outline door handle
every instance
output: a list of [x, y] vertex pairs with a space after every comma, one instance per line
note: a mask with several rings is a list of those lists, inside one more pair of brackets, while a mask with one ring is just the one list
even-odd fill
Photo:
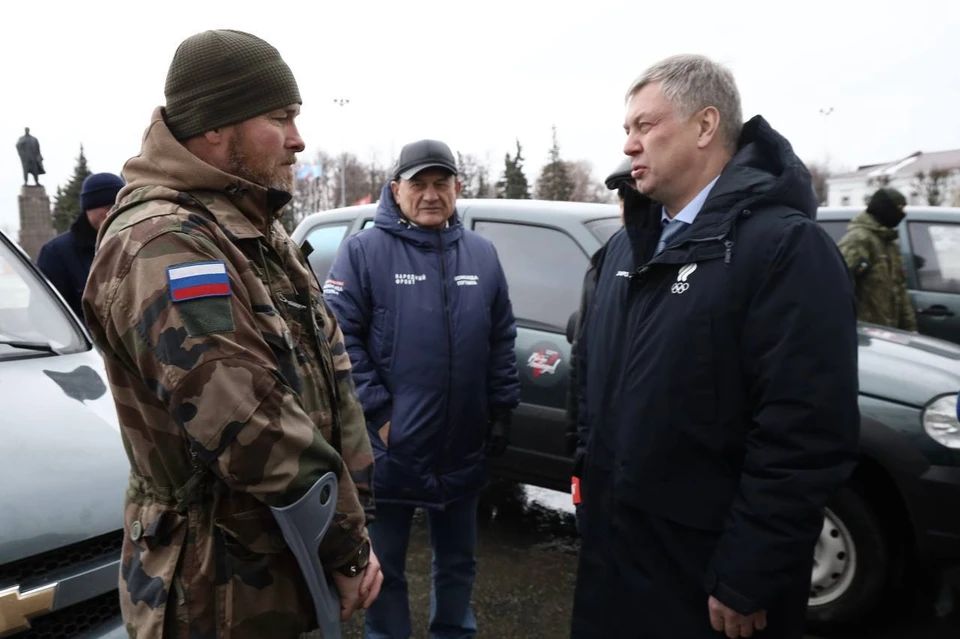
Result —
[[943, 305], [934, 305], [927, 308], [917, 309], [917, 314], [935, 317], [951, 317], [956, 314]]

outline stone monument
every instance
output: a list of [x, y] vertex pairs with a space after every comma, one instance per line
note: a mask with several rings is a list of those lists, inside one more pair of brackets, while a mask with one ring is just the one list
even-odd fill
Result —
[[[23, 169], [24, 184], [19, 197], [20, 226], [19, 237], [19, 245], [35, 261], [42, 246], [54, 236], [50, 206], [50, 200], [44, 188], [39, 182], [39, 175], [45, 174], [39, 144], [36, 138], [30, 135], [30, 128], [25, 128], [25, 135], [20, 138], [16, 145]], [[28, 175], [33, 175], [35, 186], [28, 186]]]
[[20, 224], [19, 237], [19, 244], [30, 257], [31, 259], [36, 260], [43, 245], [55, 236], [52, 222], [50, 200], [43, 186], [29, 186], [23, 185], [19, 199]]

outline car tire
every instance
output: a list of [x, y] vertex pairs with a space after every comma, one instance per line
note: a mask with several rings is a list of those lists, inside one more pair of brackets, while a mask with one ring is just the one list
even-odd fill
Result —
[[888, 540], [878, 518], [867, 501], [850, 486], [843, 486], [827, 505], [822, 533], [816, 547], [807, 615], [808, 629], [818, 632], [831, 632], [857, 625], [868, 619], [882, 602], [891, 568]]

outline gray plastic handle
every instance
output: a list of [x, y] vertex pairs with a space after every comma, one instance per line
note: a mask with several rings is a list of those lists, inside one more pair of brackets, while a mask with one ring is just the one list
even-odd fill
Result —
[[319, 546], [335, 515], [338, 493], [338, 479], [334, 473], [327, 473], [296, 502], [286, 507], [271, 509], [287, 543], [296, 558], [314, 602], [318, 625], [323, 639], [341, 639], [339, 595], [335, 587], [328, 582], [318, 554]]

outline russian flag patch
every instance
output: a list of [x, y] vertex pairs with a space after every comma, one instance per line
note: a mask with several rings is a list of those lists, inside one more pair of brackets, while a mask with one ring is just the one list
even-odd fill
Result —
[[167, 274], [172, 302], [179, 302], [208, 297], [231, 296], [231, 288], [224, 261], [209, 261], [167, 267]]

